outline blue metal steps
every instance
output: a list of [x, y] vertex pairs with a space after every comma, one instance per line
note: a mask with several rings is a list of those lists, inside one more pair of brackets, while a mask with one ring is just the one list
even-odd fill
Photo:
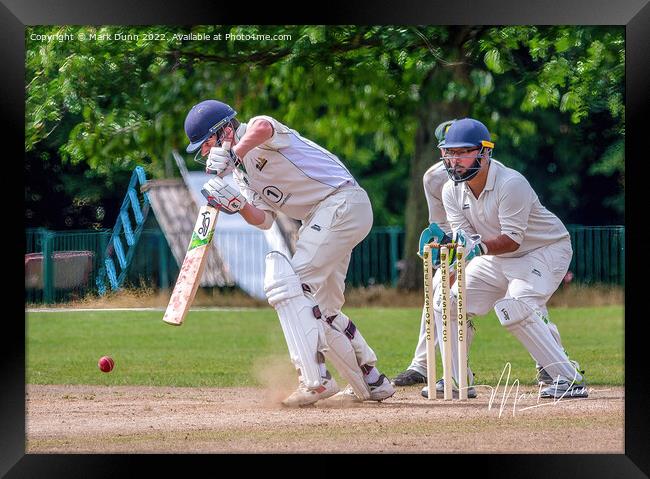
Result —
[[[104, 295], [107, 291], [107, 279], [112, 291], [119, 290], [125, 279], [150, 207], [149, 195], [144, 187], [147, 182], [145, 171], [141, 166], [137, 166], [133, 173], [113, 231], [104, 253], [104, 262], [97, 275], [96, 282], [99, 294]], [[133, 226], [129, 213], [131, 212], [135, 222]]]

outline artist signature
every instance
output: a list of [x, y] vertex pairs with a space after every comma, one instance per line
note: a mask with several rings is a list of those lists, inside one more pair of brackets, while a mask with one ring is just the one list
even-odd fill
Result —
[[[542, 389], [550, 386], [544, 385], [540, 385], [536, 392], [520, 392], [520, 383], [519, 379], [515, 379], [511, 382], [510, 377], [512, 368], [511, 363], [507, 362], [504, 368], [497, 384], [495, 387], [488, 385], [473, 385], [473, 387], [485, 387], [490, 389], [490, 398], [488, 404], [488, 410], [499, 408], [499, 417], [501, 417], [511, 401], [512, 407], [512, 416], [514, 417], [517, 412], [540, 407], [557, 405], [560, 400], [571, 398], [570, 393], [564, 393], [560, 397], [550, 400], [541, 396]], [[588, 393], [596, 392], [596, 389], [588, 388]], [[575, 383], [577, 377], [574, 377], [571, 384]], [[536, 402], [532, 405], [529, 405], [531, 400]], [[498, 396], [501, 396], [499, 403]]]

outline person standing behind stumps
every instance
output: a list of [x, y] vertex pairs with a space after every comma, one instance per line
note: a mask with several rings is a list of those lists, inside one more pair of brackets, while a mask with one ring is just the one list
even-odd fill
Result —
[[[435, 237], [451, 236], [451, 229], [448, 222], [442, 199], [442, 192], [444, 184], [450, 181], [444, 162], [440, 160], [429, 168], [423, 176], [423, 186], [429, 214], [428, 220], [430, 224], [421, 234], [418, 254], [422, 256], [424, 245], [429, 242]], [[420, 383], [426, 383], [427, 376], [426, 333], [426, 315], [423, 307], [418, 342], [411, 363], [407, 368], [392, 379], [392, 385], [397, 386], [409, 386]], [[446, 132], [457, 119], [444, 121], [435, 128], [435, 136], [438, 141], [438, 148], [443, 143]], [[544, 306], [541, 310], [545, 317], [545, 321], [557, 343], [561, 346], [561, 340], [557, 326], [548, 319], [548, 311]], [[540, 384], [551, 385], [553, 380], [538, 363], [537, 366], [536, 380]], [[472, 321], [468, 321], [468, 345], [471, 345], [475, 331]], [[436, 290], [440, 283], [440, 274], [437, 269], [433, 279], [432, 290]], [[441, 378], [436, 385], [438, 395], [442, 396], [444, 388], [444, 382]], [[475, 397], [475, 390], [471, 387], [468, 393], [469, 398]], [[474, 376], [468, 363], [468, 375], [471, 381]], [[437, 335], [434, 334], [434, 343], [437, 348]], [[451, 283], [453, 283], [455, 276], [452, 270]], [[425, 390], [424, 396], [428, 397], [428, 389]], [[498, 163], [495, 159], [490, 161]], [[454, 362], [458, 358], [452, 358]]]
[[[559, 398], [566, 397], [583, 398], [588, 396], [585, 379], [551, 332], [544, 312], [549, 299], [559, 286], [569, 267], [572, 255], [570, 235], [560, 219], [545, 208], [524, 176], [512, 169], [492, 160], [493, 143], [485, 124], [471, 118], [465, 118], [452, 123], [439, 146], [444, 164], [450, 179], [443, 187], [443, 203], [452, 232], [452, 241], [465, 247], [467, 264], [465, 297], [468, 318], [484, 315], [493, 307], [501, 324], [517, 338], [537, 362], [553, 379], [553, 383], [539, 392], [542, 398]], [[440, 342], [442, 314], [439, 288], [434, 297], [434, 314]], [[456, 335], [456, 287], [453, 286], [450, 301], [452, 338]], [[457, 345], [451, 340], [452, 357], [457, 357]], [[454, 366], [453, 376], [458, 385], [458, 371]]]

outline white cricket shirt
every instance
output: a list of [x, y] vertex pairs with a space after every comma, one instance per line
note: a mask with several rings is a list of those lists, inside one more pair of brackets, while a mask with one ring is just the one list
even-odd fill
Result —
[[[357, 185], [356, 181], [337, 156], [269, 116], [257, 116], [250, 119], [249, 124], [260, 118], [269, 121], [273, 127], [273, 136], [264, 143], [250, 150], [242, 159], [246, 173], [236, 168], [233, 174], [243, 195], [253, 206], [272, 213], [278, 210], [297, 220], [304, 220], [315, 206], [328, 196], [344, 185]], [[242, 124], [238, 133], [245, 130], [247, 124]]]
[[424, 191], [428, 206], [429, 218], [429, 223], [436, 223], [443, 231], [447, 232], [451, 231], [443, 204], [442, 193], [443, 186], [450, 179], [442, 161], [439, 161], [426, 171], [423, 178]]
[[486, 240], [505, 234], [520, 245], [519, 249], [510, 253], [499, 255], [505, 257], [519, 257], [530, 251], [570, 237], [568, 231], [559, 218], [544, 207], [540, 202], [535, 192], [522, 174], [495, 161], [491, 160], [485, 187], [477, 199], [465, 182], [457, 184], [450, 181], [443, 186], [443, 202], [449, 220], [453, 229], [461, 228], [468, 232], [478, 233]]

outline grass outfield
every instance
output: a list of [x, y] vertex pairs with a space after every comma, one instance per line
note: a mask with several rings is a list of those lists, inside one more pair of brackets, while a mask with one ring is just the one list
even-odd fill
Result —
[[[276, 314], [271, 308], [257, 310], [223, 311], [192, 311], [183, 326], [175, 327], [162, 323], [162, 311], [33, 312], [27, 313], [26, 374], [28, 384], [84, 384], [217, 387], [262, 385], [259, 372], [274, 362], [289, 365], [288, 353]], [[564, 346], [572, 358], [579, 361], [590, 385], [624, 385], [624, 317], [622, 305], [595, 308], [559, 308], [550, 310], [551, 319], [558, 325]], [[391, 378], [409, 365], [416, 344], [421, 310], [412, 308], [390, 309], [371, 308], [359, 309], [350, 308], [346, 310], [377, 355], [379, 369]], [[535, 375], [534, 362], [515, 338], [502, 327], [493, 313], [474, 320], [477, 328], [469, 361], [476, 375], [476, 383], [495, 385], [508, 361], [512, 366], [511, 380], [519, 378], [522, 384], [532, 384]], [[101, 355], [112, 355], [117, 366], [110, 374], [101, 373], [96, 364]], [[438, 372], [442, 371], [438, 357]]]

